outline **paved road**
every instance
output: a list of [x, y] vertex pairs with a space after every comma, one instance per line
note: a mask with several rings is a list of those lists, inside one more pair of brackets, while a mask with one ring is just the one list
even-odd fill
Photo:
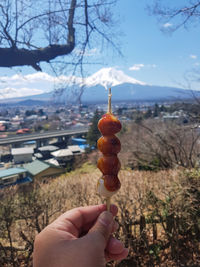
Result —
[[9, 137], [0, 139], [0, 145], [7, 145], [16, 143], [20, 143], [28, 141], [33, 141], [46, 139], [60, 137], [75, 135], [79, 134], [83, 134], [88, 132], [88, 128], [86, 127], [82, 128], [70, 130], [50, 131], [42, 133], [31, 134], [17, 135], [13, 137]]

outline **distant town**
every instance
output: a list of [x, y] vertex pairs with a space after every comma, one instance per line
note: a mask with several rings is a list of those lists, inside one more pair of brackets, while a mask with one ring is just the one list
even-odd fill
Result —
[[[4, 105], [0, 106], [0, 189], [11, 185], [28, 183], [33, 181], [37, 177], [43, 178], [56, 176], [71, 170], [74, 160], [83, 157], [88, 147], [86, 136], [96, 109], [106, 112], [107, 104], [76, 105], [71, 106], [50, 104], [42, 106], [32, 105], [34, 106]], [[132, 120], [138, 120], [142, 116], [147, 118], [152, 116], [154, 119], [171, 120], [176, 120], [182, 123], [187, 123], [189, 120], [187, 113], [182, 110], [170, 109], [172, 103], [164, 103], [156, 104], [152, 102], [141, 103], [125, 102], [113, 103], [113, 111], [119, 118], [122, 122], [127, 123]]]

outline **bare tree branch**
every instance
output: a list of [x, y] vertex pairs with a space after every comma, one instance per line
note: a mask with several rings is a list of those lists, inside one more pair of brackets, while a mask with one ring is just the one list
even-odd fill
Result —
[[44, 0], [43, 5], [41, 10], [35, 9], [35, 5], [40, 4], [40, 0], [35, 1], [31, 0], [27, 4], [26, 0], [19, 0], [11, 1], [1, 0], [3, 1], [0, 5], [0, 67], [31, 66], [37, 71], [41, 71], [40, 62], [50, 63], [56, 58], [62, 56], [70, 55], [76, 46], [81, 47], [82, 51], [76, 61], [77, 66], [83, 64], [83, 59], [87, 48], [93, 35], [98, 35], [107, 41], [117, 50], [118, 49], [116, 45], [103, 30], [111, 19], [103, 20], [99, 14], [102, 12], [102, 14], [106, 13], [110, 6], [115, 4], [117, 0], [93, 0], [88, 3], [88, 0], [51, 0]]
[[173, 21], [173, 25], [167, 30], [171, 31], [175, 31], [180, 28], [182, 27], [186, 27], [189, 23], [193, 22], [193, 19], [200, 16], [200, 1], [197, 0], [193, 1], [188, 1], [187, 5], [184, 4], [180, 5], [174, 1], [175, 2], [171, 4], [171, 6], [161, 3], [164, 1], [160, 0], [155, 0], [152, 6], [148, 5], [148, 11], [149, 9], [151, 15], [155, 15], [162, 21], [166, 22]]

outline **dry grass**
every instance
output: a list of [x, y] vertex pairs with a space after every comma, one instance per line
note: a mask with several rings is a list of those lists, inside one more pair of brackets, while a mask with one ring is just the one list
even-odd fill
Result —
[[[116, 236], [125, 242], [130, 249], [130, 253], [128, 259], [119, 264], [115, 263], [110, 264], [110, 266], [193, 266], [200, 264], [198, 256], [199, 252], [197, 233], [199, 225], [193, 217], [198, 215], [195, 201], [200, 201], [195, 192], [191, 191], [194, 183], [197, 190], [199, 185], [199, 174], [193, 175], [198, 178], [188, 180], [192, 172], [186, 174], [182, 171], [174, 170], [155, 172], [134, 171], [122, 170], [119, 175], [122, 185], [121, 189], [112, 199], [112, 203], [115, 203], [119, 208], [118, 219], [120, 227]], [[95, 166], [87, 163], [80, 169], [50, 181], [48, 184], [35, 184], [29, 193], [16, 195], [14, 202], [8, 203], [8, 198], [4, 205], [15, 205], [15, 217], [12, 222], [10, 227], [12, 234], [13, 246], [22, 248], [26, 246], [25, 251], [13, 252], [13, 256], [16, 266], [31, 266], [32, 253], [31, 250], [35, 234], [56, 218], [60, 214], [67, 210], [80, 206], [92, 205], [104, 202], [96, 193], [96, 187], [97, 181], [101, 174]], [[5, 224], [6, 220], [5, 216], [11, 216], [1, 210], [1, 228], [6, 232]], [[2, 266], [14, 266], [8, 260], [2, 252], [1, 259]], [[10, 246], [7, 233], [1, 241], [3, 246]]]

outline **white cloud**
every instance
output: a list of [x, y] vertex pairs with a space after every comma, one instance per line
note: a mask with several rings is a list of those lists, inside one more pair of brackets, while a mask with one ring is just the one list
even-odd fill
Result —
[[16, 74], [12, 76], [1, 76], [0, 79], [0, 98], [20, 97], [45, 93], [49, 92], [53, 90], [55, 84], [58, 83], [59, 78], [55, 78], [46, 73], [39, 72], [37, 73], [30, 74], [22, 76], [24, 75], [22, 75]]
[[44, 93], [42, 92], [44, 91], [35, 88], [31, 88], [31, 89], [27, 87], [28, 88], [24, 87], [23, 87], [19, 89], [12, 87], [6, 87], [2, 89], [0, 89], [0, 99], [4, 99], [8, 98], [19, 97], [29, 96], [31, 91], [31, 95], [36, 95]]
[[6, 83], [10, 83], [14, 85], [19, 85], [21, 86], [23, 84], [28, 83], [28, 84], [41, 81], [47, 81], [52, 82], [54, 78], [46, 73], [41, 72], [37, 72], [39, 73], [35, 73], [22, 76], [24, 75], [22, 75], [16, 74], [12, 76], [1, 76], [0, 78], [0, 82]]
[[[65, 86], [69, 87], [74, 85], [81, 86], [85, 84], [89, 86], [93, 86], [99, 83], [110, 83], [114, 85], [119, 84], [123, 82], [129, 82], [133, 83], [144, 84], [144, 83], [126, 75], [121, 71], [114, 68], [104, 68], [90, 76], [83, 79], [81, 77], [60, 75], [61, 76], [55, 77], [43, 72], [39, 72], [31, 74], [25, 75], [20, 74], [16, 74], [12, 76], [0, 76], [0, 99], [10, 98], [21, 97], [32, 95], [37, 95], [50, 92], [54, 90], [55, 88], [59, 88]], [[132, 68], [134, 70], [138, 70], [144, 67], [155, 67], [156, 65], [135, 64]]]
[[192, 59], [197, 59], [197, 55], [191, 54], [190, 57]]
[[83, 84], [84, 80], [80, 77], [73, 76], [69, 76], [61, 75], [57, 77], [54, 77], [46, 73], [42, 72], [39, 72], [35, 73], [26, 75], [16, 74], [12, 76], [0, 76], [0, 99], [5, 98], [24, 97], [22, 96], [35, 95], [40, 94], [47, 93], [54, 90], [54, 89], [63, 85], [70, 86], [72, 86], [78, 84]]
[[158, 66], [155, 64], [145, 64], [147, 65], [143, 64], [134, 64], [133, 66], [129, 68], [129, 70], [136, 71], [138, 71], [142, 69], [143, 68], [155, 68]]
[[163, 28], [169, 28], [173, 26], [173, 24], [168, 22], [164, 24], [163, 23]]
[[15, 88], [19, 91], [21, 91], [23, 87], [24, 88], [29, 88], [30, 93], [32, 90], [36, 93], [35, 88], [39, 89], [38, 93], [45, 93], [53, 90], [54, 86], [63, 83], [70, 85], [75, 84], [79, 82], [81, 78], [70, 76], [66, 76], [62, 75], [57, 77], [54, 77], [46, 73], [42, 72], [39, 72], [35, 73], [26, 75], [22, 75], [16, 74], [12, 76], [0, 76], [0, 95], [6, 87], [7, 88]]
[[133, 66], [129, 68], [129, 70], [136, 71], [137, 71], [144, 67], [144, 64], [134, 64]]

